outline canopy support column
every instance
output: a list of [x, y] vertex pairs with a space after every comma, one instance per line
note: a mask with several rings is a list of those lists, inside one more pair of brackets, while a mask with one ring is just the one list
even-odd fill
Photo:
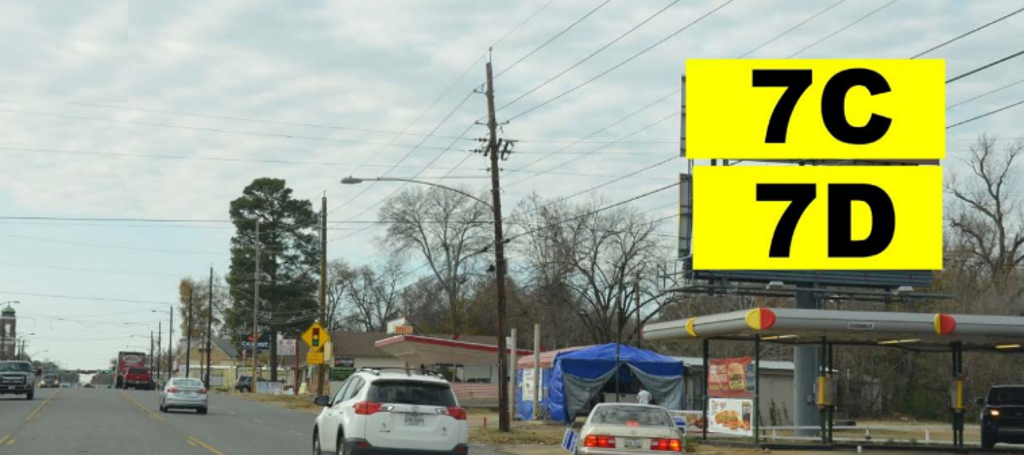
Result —
[[816, 401], [819, 407], [820, 419], [819, 418], [820, 436], [821, 441], [824, 445], [828, 443], [828, 435], [827, 431], [828, 425], [828, 406], [823, 403], [821, 397], [825, 396], [826, 391], [821, 389], [825, 386], [825, 378], [828, 367], [827, 366], [829, 362], [828, 355], [828, 345], [826, 337], [822, 337], [820, 354], [819, 359], [819, 379], [817, 382], [817, 388]]
[[754, 440], [754, 445], [759, 445], [760, 441], [760, 362], [761, 348], [760, 344], [761, 338], [760, 334], [756, 334], [754, 340], [754, 387], [752, 424]]
[[[835, 411], [837, 403], [836, 398], [833, 394], [832, 401], [829, 405], [828, 426], [828, 440], [829, 444], [834, 444], [834, 429]], [[827, 355], [828, 357], [828, 375], [830, 379], [830, 387], [833, 387], [835, 383], [834, 376], [834, 344], [829, 342]]]
[[953, 444], [955, 449], [964, 449], [964, 411], [962, 393], [963, 370], [962, 343], [958, 341], [951, 343], [952, 359], [952, 384], [950, 396], [953, 415], [952, 428], [953, 426]]
[[707, 440], [708, 428], [708, 415], [709, 399], [708, 392], [709, 364], [709, 339], [704, 339], [702, 346], [703, 377], [702, 380], [702, 421], [703, 423], [701, 428], [702, 434], [702, 440]]

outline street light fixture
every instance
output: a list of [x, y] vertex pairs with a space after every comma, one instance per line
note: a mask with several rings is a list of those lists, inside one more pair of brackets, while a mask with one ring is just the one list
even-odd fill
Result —
[[365, 181], [378, 181], [399, 182], [419, 184], [435, 187], [455, 192], [472, 199], [484, 205], [489, 208], [493, 208], [491, 204], [467, 192], [454, 188], [426, 181], [393, 177], [384, 177], [360, 178], [349, 176], [340, 181], [341, 184], [359, 184]]

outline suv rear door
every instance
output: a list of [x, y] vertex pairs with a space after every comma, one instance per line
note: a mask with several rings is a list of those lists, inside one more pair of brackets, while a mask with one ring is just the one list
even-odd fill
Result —
[[457, 408], [457, 402], [448, 384], [439, 382], [410, 379], [381, 379], [371, 383], [366, 396], [366, 401], [380, 404], [380, 411], [368, 415], [365, 427], [365, 437], [372, 446], [406, 449], [435, 450], [452, 450], [457, 444], [466, 442], [467, 428], [465, 420], [457, 420], [449, 415], [449, 408]]

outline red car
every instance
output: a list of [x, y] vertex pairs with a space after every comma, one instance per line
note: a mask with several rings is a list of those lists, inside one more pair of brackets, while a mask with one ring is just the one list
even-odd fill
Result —
[[123, 387], [126, 389], [130, 388], [146, 390], [154, 390], [155, 386], [150, 371], [146, 368], [129, 368], [124, 377], [124, 383]]

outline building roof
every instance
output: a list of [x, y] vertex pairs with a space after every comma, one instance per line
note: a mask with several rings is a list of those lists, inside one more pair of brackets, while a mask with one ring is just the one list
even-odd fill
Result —
[[1020, 340], [1024, 337], [1024, 317], [996, 315], [958, 315], [939, 313], [874, 312], [773, 308], [755, 308], [750, 310], [730, 312], [648, 324], [643, 329], [643, 337], [648, 341], [721, 339], [726, 340], [752, 340], [759, 337], [762, 341], [797, 345], [802, 344], [819, 345], [826, 340], [830, 343], [852, 345], [878, 345], [920, 350], [949, 350], [952, 343], [961, 343], [964, 349], [1021, 352]]
[[15, 316], [16, 312], [10, 304], [8, 304], [6, 308], [5, 308], [1, 311], [0, 312], [3, 316]]
[[[540, 368], [551, 368], [555, 358], [559, 353], [570, 352], [591, 347], [593, 345], [588, 345], [584, 346], [577, 346], [564, 348], [540, 353]], [[534, 356], [530, 355], [531, 356], [525, 356], [517, 360], [517, 369], [529, 369], [534, 367]]]
[[[375, 346], [376, 342], [396, 335], [383, 332], [331, 331], [333, 357], [363, 357], [394, 358], [395, 356]], [[462, 342], [492, 345], [497, 344], [497, 338], [493, 336], [471, 335], [456, 336], [445, 334], [428, 335], [431, 338], [464, 341]]]
[[[497, 355], [498, 349], [496, 345], [466, 341], [467, 337], [461, 337], [457, 339], [433, 337], [416, 335], [395, 335], [374, 343], [377, 348], [405, 361], [410, 364], [417, 365], [448, 364], [471, 364], [488, 365], [497, 363]], [[523, 356], [530, 355], [532, 351], [516, 349], [516, 353]]]
[[[231, 343], [230, 339], [218, 337], [211, 337], [211, 345], [223, 352], [228, 357], [232, 359], [239, 359], [239, 353], [235, 346]], [[205, 338], [192, 338], [190, 345], [193, 346], [197, 346], [201, 349], [205, 349]], [[184, 356], [184, 353], [180, 353], [178, 357]]]

